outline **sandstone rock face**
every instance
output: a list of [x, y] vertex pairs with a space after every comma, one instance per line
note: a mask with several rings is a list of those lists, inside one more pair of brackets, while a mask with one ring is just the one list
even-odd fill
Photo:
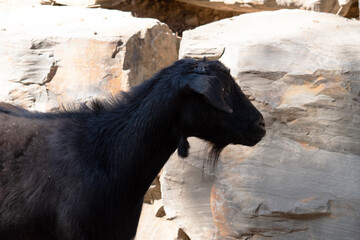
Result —
[[34, 5], [38, 5], [39, 4], [39, 0], [0, 0], [0, 7], [2, 10], [9, 9], [23, 8], [27, 7], [26, 8], [30, 6], [30, 7]]
[[41, 0], [40, 3], [44, 5], [50, 5], [67, 6], [71, 6], [88, 7], [95, 7], [97, 6], [96, 2], [98, 1], [94, 0], [79, 0], [75, 1], [69, 0], [59, 0], [61, 1], [53, 0]]
[[126, 2], [126, 0], [0, 0], [0, 6], [1, 4], [3, 9], [5, 6], [9, 8], [21, 8], [31, 6], [35, 6], [40, 4], [44, 5], [63, 6], [90, 7], [88, 8], [97, 7], [101, 7], [110, 8], [115, 5], [117, 5], [121, 3]]
[[95, 97], [102, 97], [119, 92], [137, 84], [150, 77], [158, 70], [169, 65], [177, 59], [176, 38], [167, 26], [153, 19], [142, 19], [131, 17], [130, 13], [99, 9], [90, 9], [71, 7], [36, 6], [11, 10], [0, 8], [0, 100], [20, 105], [27, 108], [44, 111], [54, 109], [72, 102], [85, 102]]
[[[226, 11], [244, 13], [284, 9], [300, 9], [337, 14], [341, 16], [352, 17], [359, 17], [358, 0], [321, 0], [317, 1], [311, 0], [277, 0], [273, 1], [259, 0], [187, 0], [176, 0], [176, 2], [180, 2], [203, 8], [209, 8], [221, 11]], [[42, 4], [52, 4], [78, 6], [113, 8], [122, 5], [141, 5], [145, 4], [152, 9], [154, 5], [161, 4], [162, 1], [141, 0], [130, 1], [122, 0], [76, 0], [78, 1], [70, 0], [42, 0]], [[165, 1], [169, 6], [168, 10], [172, 11], [175, 10], [172, 1]], [[146, 11], [145, 7], [142, 11]]]
[[211, 189], [215, 180], [214, 175], [210, 174], [209, 170], [202, 172], [204, 159], [206, 150], [206, 144], [202, 142], [198, 142], [196, 138], [189, 138], [189, 142], [191, 147], [189, 162], [179, 158], [176, 153], [173, 155], [165, 166], [163, 174], [161, 176], [161, 188], [164, 205], [164, 209], [168, 218], [175, 222], [189, 235], [190, 239], [214, 239], [216, 233], [211, 210], [210, 199]]
[[[220, 10], [235, 11], [244, 13], [249, 12], [253, 12], [269, 10], [274, 10], [286, 8], [296, 8], [310, 10], [320, 12], [324, 12], [337, 14], [341, 16], [347, 16], [352, 8], [356, 6], [357, 0], [323, 0], [319, 1], [307, 0], [278, 0], [274, 1], [258, 0], [214, 0], [176, 0], [199, 6], [212, 8]], [[351, 16], [356, 18], [358, 16]]]
[[[180, 48], [180, 57], [208, 57], [220, 60], [231, 69], [231, 73], [243, 90], [264, 115], [267, 126], [267, 136], [256, 147], [230, 146], [225, 149], [219, 162], [216, 180], [207, 178], [206, 169], [202, 178], [202, 161], [206, 153], [206, 148], [192, 141], [190, 158], [182, 160], [175, 155], [166, 166], [161, 180], [165, 212], [173, 217], [192, 239], [222, 239], [357, 239], [360, 235], [360, 42], [360, 22], [328, 14], [296, 10], [281, 10], [281, 11], [247, 14], [206, 25], [184, 33]], [[199, 224], [194, 224], [194, 218], [198, 219]], [[216, 226], [215, 232], [212, 223]]]
[[[42, 4], [77, 6], [94, 7], [98, 7], [116, 9], [123, 11], [131, 11], [132, 15], [139, 17], [146, 17], [155, 18], [165, 23], [175, 32], [181, 35], [184, 30], [192, 29], [201, 25], [238, 15], [243, 13], [263, 11], [269, 11], [281, 9], [303, 9], [321, 12], [326, 12], [340, 15], [349, 18], [359, 18], [359, 13], [358, 0], [324, 0], [320, 1], [308, 0], [295, 0], [257, 1], [210, 0], [176, 0], [172, 1], [164, 0], [134, 0], [130, 1], [122, 0], [41, 0]], [[38, 0], [25, 0], [28, 1], [40, 1]]]
[[170, 220], [164, 215], [159, 215], [159, 210], [161, 211], [163, 204], [163, 200], [157, 200], [152, 204], [143, 203], [143, 206], [135, 240], [146, 240], [144, 239], [155, 240], [168, 239], [170, 240], [177, 239], [179, 228], [178, 224], [170, 219]]
[[82, 6], [91, 7], [96, 7], [116, 9], [123, 11], [130, 11], [133, 16], [139, 17], [154, 18], [168, 25], [172, 30], [180, 35], [185, 30], [194, 28], [201, 25], [222, 19], [234, 16], [239, 14], [239, 12], [233, 11], [224, 11], [211, 8], [203, 7], [176, 1], [160, 0], [134, 0], [130, 1], [122, 0], [85, 0], [81, 1], [73, 0], [43, 0], [41, 4], [54, 5]]
[[126, 2], [126, 0], [40, 0], [40, 3], [44, 5], [51, 5], [68, 6], [72, 6], [91, 7], [99, 7], [110, 8], [119, 4]]

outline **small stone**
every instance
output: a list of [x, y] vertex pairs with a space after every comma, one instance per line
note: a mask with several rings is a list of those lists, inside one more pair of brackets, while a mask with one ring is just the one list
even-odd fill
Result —
[[190, 240], [189, 236], [187, 235], [185, 231], [181, 228], [179, 228], [178, 231], [178, 235], [176, 239], [177, 240]]
[[166, 216], [166, 214], [164, 210], [164, 206], [161, 206], [158, 210], [156, 214], [156, 217], [162, 218], [162, 217]]

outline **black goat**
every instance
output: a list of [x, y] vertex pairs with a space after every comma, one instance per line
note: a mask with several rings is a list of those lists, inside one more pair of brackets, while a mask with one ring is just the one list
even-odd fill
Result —
[[183, 157], [187, 157], [189, 145], [186, 139], [190, 136], [195, 136], [208, 141], [213, 145], [213, 154], [218, 155], [225, 146], [231, 143], [251, 146], [259, 142], [265, 134], [263, 117], [242, 92], [230, 75], [229, 71], [218, 61], [183, 59], [164, 69], [149, 80], [116, 98], [106, 102], [94, 101], [88, 106], [84, 105], [80, 109], [54, 113], [33, 113], [12, 105], [0, 104], [0, 240], [29, 239], [86, 240], [131, 239], [135, 236], [144, 195], [153, 180], [173, 152], [178, 148], [178, 154]]

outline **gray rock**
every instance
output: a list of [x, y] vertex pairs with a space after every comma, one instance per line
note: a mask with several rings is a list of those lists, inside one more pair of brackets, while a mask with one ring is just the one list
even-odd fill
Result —
[[[208, 226], [194, 233], [188, 232], [190, 239], [201, 239], [199, 231], [208, 232], [213, 221], [216, 227], [214, 239], [307, 239], [357, 239], [360, 235], [360, 96], [360, 22], [341, 18], [334, 15], [296, 10], [282, 10], [244, 15], [206, 25], [184, 33], [180, 48], [180, 58], [191, 56], [192, 52], [206, 56], [207, 48], [225, 48], [224, 53], [217, 58], [230, 68], [232, 74], [245, 93], [263, 113], [267, 126], [267, 136], [256, 147], [230, 146], [223, 150], [215, 182], [193, 180], [194, 173], [199, 174], [202, 170], [201, 160], [196, 153], [200, 151], [197, 144], [191, 144], [193, 154], [188, 159], [179, 160], [175, 157], [166, 165], [164, 179], [162, 184], [166, 184], [166, 179], [184, 179], [184, 181], [173, 181], [170, 189], [163, 189], [164, 209], [179, 209], [174, 220], [181, 223], [181, 227], [187, 230], [194, 226], [191, 213], [212, 211], [212, 217], [207, 218]], [[195, 186], [200, 192], [192, 196], [204, 196], [196, 202], [187, 202], [188, 194]], [[207, 203], [208, 191], [211, 191], [209, 210], [199, 208], [199, 203]], [[171, 189], [179, 189], [183, 196]], [[206, 226], [204, 219], [202, 224]]]
[[141, 19], [132, 17], [129, 13], [100, 9], [90, 9], [71, 7], [54, 7], [37, 5], [33, 7], [7, 8], [0, 4], [0, 100], [20, 105], [30, 109], [43, 111], [55, 109], [73, 102], [85, 102], [95, 97], [104, 97], [110, 94], [115, 94], [121, 90], [126, 90], [150, 77], [161, 68], [169, 65], [177, 59], [176, 38], [167, 26], [153, 19]]

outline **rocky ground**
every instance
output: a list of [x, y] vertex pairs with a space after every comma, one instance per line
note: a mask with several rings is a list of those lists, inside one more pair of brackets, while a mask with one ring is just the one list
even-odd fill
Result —
[[267, 136], [256, 147], [230, 146], [224, 150], [215, 173], [203, 164], [207, 151], [206, 144], [190, 138], [191, 156], [183, 161], [174, 154], [147, 193], [138, 233], [136, 239], [220, 239], [360, 239], [360, 22], [354, 18], [359, 16], [359, 1], [215, 1], [149, 1], [69, 0], [43, 1], [29, 0], [0, 1], [0, 100], [23, 106], [31, 110], [50, 111], [73, 102], [86, 102], [93, 98], [103, 98], [136, 85], [179, 58], [187, 57], [217, 59], [229, 67], [233, 76], [246, 94], [264, 115], [267, 126]]

